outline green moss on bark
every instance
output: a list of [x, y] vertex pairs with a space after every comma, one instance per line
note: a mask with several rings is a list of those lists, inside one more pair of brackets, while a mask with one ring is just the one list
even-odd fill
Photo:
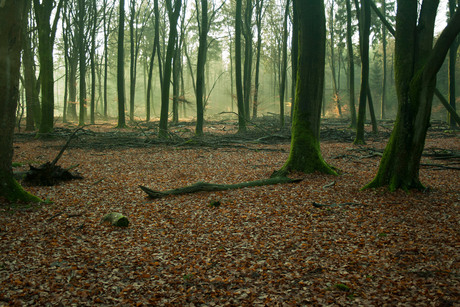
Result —
[[6, 174], [0, 174], [0, 196], [3, 197], [12, 202], [20, 201], [25, 202], [42, 202], [42, 200], [26, 191], [23, 188], [13, 177]]

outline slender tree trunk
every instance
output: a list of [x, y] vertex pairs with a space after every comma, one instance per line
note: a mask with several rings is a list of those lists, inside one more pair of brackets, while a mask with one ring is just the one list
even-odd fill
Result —
[[[384, 62], [382, 64], [383, 72], [382, 87], [381, 106], [380, 118], [383, 119], [385, 118], [386, 97], [387, 87], [387, 49], [387, 36], [386, 29], [385, 25], [382, 24], [382, 39], [383, 57], [382, 61]], [[386, 14], [386, 0], [382, 0], [382, 10], [385, 17]]]
[[354, 56], [352, 38], [351, 9], [351, 5], [350, 0], [346, 0], [347, 18], [347, 39], [348, 63], [348, 67], [349, 71], [348, 71], [349, 101], [349, 105], [350, 111], [351, 121], [350, 128], [356, 128], [356, 119], [355, 100], [354, 77], [355, 79], [354, 68]]
[[[201, 17], [197, 16], [198, 20], [199, 32], [199, 43], [197, 59], [196, 80], [196, 98], [197, 118], [195, 134], [200, 136], [203, 134], [204, 110], [204, 76], [206, 59], [207, 53], [208, 17], [208, 0], [201, 0]], [[198, 1], [197, 4], [198, 7]]]
[[91, 32], [91, 51], [90, 58], [91, 80], [91, 95], [90, 116], [90, 120], [91, 124], [95, 124], [95, 119], [96, 87], [96, 61], [95, 57], [96, 49], [96, 37], [97, 23], [98, 25], [97, 18], [97, 13], [96, 0], [92, 0], [92, 6], [93, 22]]
[[293, 7], [292, 30], [292, 44], [291, 51], [292, 79], [291, 98], [292, 96], [291, 105], [291, 121], [293, 115], [295, 96], [296, 89], [296, 85], [298, 61], [298, 43], [299, 39], [298, 38], [299, 33], [298, 26], [299, 28], [298, 21], [298, 17], [297, 2], [293, 0]]
[[244, 71], [243, 80], [243, 94], [245, 113], [245, 119], [249, 121], [250, 115], [250, 104], [252, 76], [252, 67], [253, 51], [252, 40], [253, 36], [252, 29], [252, 0], [246, 0], [246, 8], [244, 16], [245, 18], [243, 25], [244, 25], [243, 31], [245, 43]]
[[0, 46], [0, 197], [5, 198], [10, 201], [16, 201], [37, 202], [41, 200], [27, 192], [14, 180], [12, 167], [13, 149], [13, 141], [16, 110], [19, 98], [20, 57], [22, 48], [22, 41], [23, 27], [25, 27], [28, 12], [25, 0], [17, 0], [15, 1], [4, 1], [0, 3]]
[[256, 57], [255, 80], [255, 86], [253, 104], [253, 111], [252, 118], [255, 119], [257, 118], [259, 99], [259, 89], [260, 83], [259, 79], [260, 71], [260, 62], [262, 42], [262, 20], [264, 9], [264, 0], [256, 0], [256, 14], [257, 36]]
[[[323, 159], [320, 150], [320, 120], [324, 83], [326, 39], [325, 12], [323, 0], [311, 0], [309, 1], [297, 0], [297, 4], [299, 20], [299, 54], [298, 71], [296, 85], [296, 92], [292, 128], [291, 147], [289, 156], [285, 164], [280, 171], [274, 173], [274, 176], [282, 176], [291, 171], [301, 171], [307, 173], [311, 173], [317, 171], [332, 174], [337, 174]], [[315, 45], [315, 49], [310, 47]]]
[[79, 14], [79, 35], [78, 33], [79, 41], [78, 43], [79, 47], [79, 57], [80, 79], [80, 84], [79, 91], [80, 101], [79, 126], [84, 126], [86, 118], [86, 105], [87, 101], [86, 90], [86, 50], [85, 31], [84, 33], [85, 28], [86, 0], [79, 0], [78, 10]]
[[[147, 101], [146, 105], [147, 111], [147, 117], [146, 121], [149, 122], [150, 120], [150, 111], [151, 103], [150, 101], [152, 89], [152, 81], [154, 61], [155, 57], [155, 53], [158, 51], [159, 53], [159, 13], [158, 0], [154, 0], [154, 9], [155, 27], [154, 25], [155, 31], [154, 44], [150, 60], [148, 77], [147, 94]], [[160, 58], [158, 56], [158, 62], [160, 62]]]
[[[339, 92], [337, 82], [335, 67], [336, 67], [335, 59], [334, 32], [334, 0], [331, 2], [330, 15], [330, 65], [332, 76], [334, 97], [333, 98], [336, 104], [338, 113], [339, 113], [339, 117], [342, 117]], [[340, 71], [339, 69], [339, 73], [340, 75]]]
[[283, 28], [282, 54], [281, 75], [281, 80], [279, 92], [280, 100], [280, 125], [282, 129], [285, 125], [285, 115], [284, 117], [285, 112], [284, 108], [285, 102], [284, 103], [285, 97], [286, 84], [287, 72], [287, 48], [288, 32], [287, 23], [289, 15], [289, 7], [290, 1], [286, 0], [284, 17]]
[[117, 81], [118, 103], [118, 128], [126, 128], [125, 113], [125, 103], [126, 99], [125, 90], [124, 65], [124, 21], [125, 19], [124, 0], [120, 0], [119, 9], [119, 16], [118, 49], [117, 72]]
[[361, 0], [361, 13], [359, 22], [360, 28], [360, 40], [361, 62], [361, 86], [359, 100], [359, 106], [357, 124], [356, 137], [354, 141], [355, 144], [364, 144], [364, 130], [366, 111], [366, 104], [368, 95], [369, 77], [369, 44], [370, 22], [370, 5], [369, 0]]
[[[459, 44], [459, 38], [457, 37], [451, 46], [449, 50], [448, 63], [448, 91], [449, 103], [453, 110], [456, 111], [456, 64], [457, 52]], [[452, 16], [454, 15], [456, 10], [458, 10], [458, 6], [455, 0], [449, 0], [449, 15]], [[452, 117], [450, 111], [447, 114], [447, 120], [449, 125], [451, 129], [456, 129], [456, 122]]]
[[238, 121], [239, 127], [238, 132], [242, 133], [246, 132], [246, 122], [245, 109], [243, 95], [242, 73], [242, 69], [241, 67], [242, 63], [241, 40], [241, 26], [242, 20], [241, 16], [242, 10], [242, 0], [236, 0], [235, 27], [235, 57], [236, 87], [237, 95], [238, 117]]
[[26, 131], [31, 131], [35, 130], [35, 127], [39, 127], [40, 121], [40, 108], [39, 101], [38, 92], [36, 88], [37, 82], [35, 75], [35, 66], [34, 59], [32, 51], [31, 39], [27, 33], [27, 27], [25, 27], [23, 31], [24, 32], [22, 37], [23, 39], [23, 71], [25, 84], [26, 96]]

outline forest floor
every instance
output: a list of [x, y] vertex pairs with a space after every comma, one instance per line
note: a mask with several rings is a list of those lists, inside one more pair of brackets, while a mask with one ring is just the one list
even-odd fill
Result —
[[[342, 171], [340, 176], [316, 174], [293, 174], [304, 179], [300, 183], [273, 185], [218, 192], [208, 192], [149, 199], [138, 185], [161, 191], [204, 181], [214, 183], [234, 183], [267, 178], [287, 160], [290, 140], [280, 131], [267, 135], [268, 126], [260, 124], [246, 136], [235, 136], [235, 123], [222, 121], [207, 124], [205, 139], [192, 138], [193, 125], [174, 126], [169, 141], [155, 139], [155, 125], [138, 125], [128, 129], [113, 129], [113, 125], [89, 126], [78, 132], [58, 163], [63, 167], [79, 166], [75, 168], [85, 179], [63, 182], [54, 186], [26, 186], [27, 190], [47, 201], [43, 204], [28, 205], [8, 204], [0, 199], [0, 305], [88, 305], [214, 305], [243, 306], [272, 305], [368, 305], [456, 306], [460, 302], [460, 139], [458, 133], [447, 132], [441, 125], [430, 128], [419, 177], [427, 187], [426, 191], [389, 192], [385, 189], [359, 190], [375, 176], [392, 123], [383, 123], [379, 135], [366, 134], [367, 144], [359, 147], [352, 144], [354, 134], [344, 123], [331, 121], [323, 124], [321, 149], [325, 160]], [[61, 125], [52, 139], [39, 140], [29, 133], [16, 134], [14, 162], [21, 164], [14, 171], [28, 170], [28, 164], [38, 165], [54, 159], [75, 126]], [[130, 226], [123, 228], [100, 223], [101, 218], [109, 212], [120, 212], [129, 218]], [[214, 201], [220, 201], [220, 207], [209, 206]]]

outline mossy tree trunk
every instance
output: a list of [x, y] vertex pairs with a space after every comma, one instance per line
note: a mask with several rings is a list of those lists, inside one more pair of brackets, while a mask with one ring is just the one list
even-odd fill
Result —
[[436, 75], [439, 70], [452, 43], [460, 31], [460, 11], [454, 15], [433, 46], [433, 38], [437, 9], [439, 2], [424, 0], [418, 14], [417, 1], [399, 0], [397, 4], [395, 47], [395, 68], [396, 88], [398, 100], [398, 111], [394, 127], [389, 142], [386, 147], [376, 177], [364, 188], [388, 186], [391, 191], [400, 188], [406, 190], [414, 188], [419, 189], [424, 188], [419, 179], [420, 160], [423, 150], [430, 119], [432, 103], [436, 82]]
[[[317, 171], [332, 174], [336, 174], [334, 170], [325, 162], [321, 155], [319, 138], [320, 126], [321, 105], [323, 94], [325, 62], [325, 44], [326, 38], [325, 19], [324, 0], [319, 0], [305, 1], [299, 0], [295, 0], [299, 14], [299, 54], [298, 69], [292, 128], [291, 147], [289, 156], [287, 161], [280, 171], [276, 172], [273, 176], [279, 176], [295, 170], [309, 173]], [[315, 45], [315, 49], [310, 47]]]
[[0, 197], [4, 197], [11, 201], [40, 201], [40, 199], [28, 193], [14, 180], [12, 169], [13, 145], [13, 139], [16, 109], [19, 98], [19, 90], [20, 58], [22, 46], [22, 30], [25, 25], [27, 13], [25, 9], [26, 0], [18, 0], [14, 1], [6, 1], [0, 2], [0, 40], [3, 44], [0, 44]]

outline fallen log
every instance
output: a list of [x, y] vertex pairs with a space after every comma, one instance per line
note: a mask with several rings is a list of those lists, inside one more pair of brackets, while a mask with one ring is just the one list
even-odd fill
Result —
[[235, 184], [215, 184], [203, 182], [198, 182], [192, 185], [170, 190], [164, 191], [156, 191], [151, 189], [144, 186], [139, 186], [143, 191], [147, 193], [150, 198], [161, 198], [170, 195], [176, 195], [192, 193], [203, 191], [220, 191], [238, 189], [249, 187], [289, 183], [296, 183], [301, 181], [304, 179], [293, 179], [286, 177], [274, 177], [265, 179], [246, 182]]

